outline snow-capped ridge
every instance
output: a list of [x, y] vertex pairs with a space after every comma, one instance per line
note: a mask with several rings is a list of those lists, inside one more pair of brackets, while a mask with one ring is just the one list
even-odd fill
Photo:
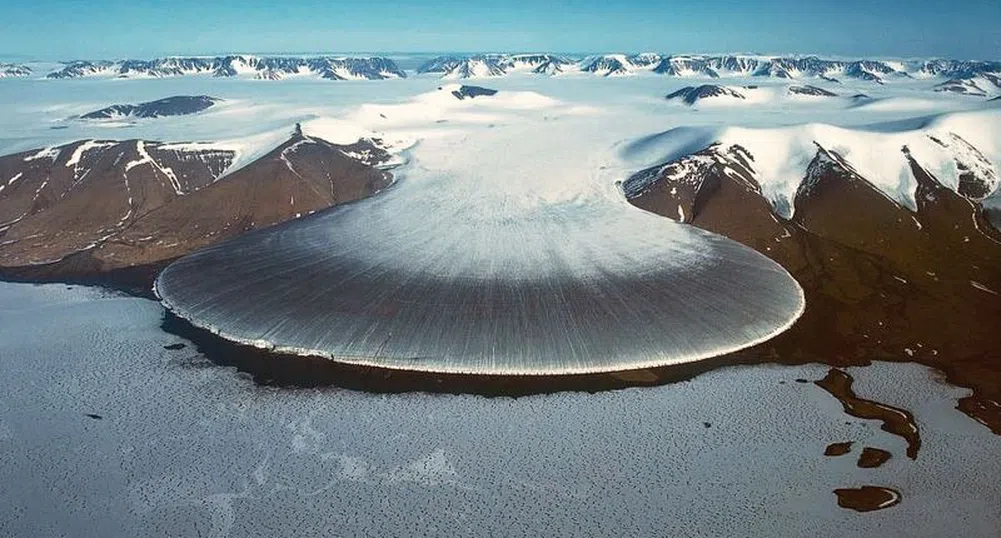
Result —
[[568, 58], [557, 55], [542, 53], [508, 54], [481, 54], [469, 56], [440, 56], [429, 60], [416, 69], [418, 73], [440, 74], [442, 79], [456, 79], [497, 77], [520, 72], [553, 75], [561, 73], [575, 62]]
[[[689, 106], [725, 106], [776, 103], [816, 103], [818, 99], [838, 97], [836, 93], [817, 86], [801, 84], [777, 85], [743, 85], [702, 84], [697, 86], [686, 86], [665, 96], [668, 101], [679, 102]], [[858, 106], [856, 102], [852, 101], [849, 106]]]
[[79, 61], [67, 62], [62, 68], [47, 74], [45, 78], [58, 79], [97, 76], [128, 78], [153, 78], [195, 75], [209, 75], [219, 77], [245, 76], [265, 80], [276, 80], [297, 76], [312, 76], [329, 80], [373, 80], [393, 78], [403, 78], [407, 75], [390, 59], [381, 57], [261, 57], [249, 55], [230, 55], [214, 57], [168, 57], [148, 60], [98, 61]]
[[738, 90], [723, 86], [711, 84], [696, 86], [689, 86], [676, 91], [666, 96], [666, 100], [680, 100], [689, 105], [694, 105], [699, 102], [706, 99], [728, 99], [747, 100], [746, 96]]
[[222, 100], [211, 96], [201, 95], [196, 96], [178, 95], [137, 104], [119, 104], [113, 105], [81, 115], [79, 119], [88, 120], [116, 120], [126, 118], [157, 118], [166, 116], [187, 115], [198, 113], [212, 107]]
[[815, 56], [771, 56], [728, 54], [720, 55], [670, 55], [653, 52], [636, 54], [598, 54], [575, 59], [549, 54], [486, 54], [441, 56], [430, 60], [418, 69], [418, 73], [435, 73], [449, 79], [495, 77], [517, 72], [530, 72], [549, 75], [570, 72], [590, 73], [599, 76], [622, 76], [640, 73], [652, 73], [670, 76], [710, 78], [749, 76], [789, 79], [815, 78], [838, 84], [841, 79], [852, 79], [881, 84], [897, 79], [918, 78], [950, 78], [960, 80], [1001, 76], [1001, 62], [986, 62], [951, 60], [907, 61], [860, 59], [854, 60], [828, 59]]
[[[865, 181], [894, 202], [913, 211], [918, 211], [915, 196], [917, 183], [910, 166], [911, 158], [944, 186], [969, 199], [980, 200], [998, 191], [1001, 166], [1001, 113], [993, 109], [973, 112], [945, 114], [926, 119], [920, 125], [899, 123], [877, 125], [864, 129], [852, 129], [817, 123], [774, 128], [715, 127], [675, 129], [627, 146], [622, 153], [623, 158], [647, 169], [652, 161], [664, 163], [676, 162], [713, 146], [720, 156], [734, 148], [740, 148], [750, 156], [749, 167], [764, 196], [772, 205], [774, 212], [784, 218], [791, 218], [795, 212], [796, 195], [811, 175], [809, 171], [819, 152]], [[632, 185], [625, 191], [635, 193], [643, 185]]]
[[[814, 56], [779, 56], [736, 54], [665, 54], [654, 52], [601, 54], [575, 58], [546, 52], [525, 53], [488, 53], [443, 55], [428, 60], [416, 69], [417, 74], [434, 74], [446, 79], [487, 78], [521, 73], [550, 76], [571, 73], [586, 73], [598, 76], [623, 76], [644, 73], [696, 78], [748, 77], [753, 76], [794, 80], [814, 78], [832, 83], [850, 79], [882, 84], [899, 79], [937, 79], [941, 81], [974, 81], [979, 89], [968, 93], [979, 95], [985, 81], [1001, 90], [1001, 62], [940, 59], [927, 60], [835, 59]], [[248, 77], [265, 80], [279, 80], [291, 77], [311, 76], [331, 80], [373, 80], [405, 77], [406, 73], [387, 57], [301, 56], [260, 56], [244, 54], [217, 56], [165, 57], [146, 60], [81, 60], [65, 62], [62, 67], [44, 76], [51, 79], [97, 76], [131, 78], [148, 78], [197, 75], [224, 77]], [[31, 67], [0, 63], [0, 76], [29, 76]], [[958, 88], [964, 85], [954, 83], [951, 87]]]
[[0, 63], [0, 78], [26, 77], [33, 74], [33, 70], [29, 67], [25, 65], [1, 62]]

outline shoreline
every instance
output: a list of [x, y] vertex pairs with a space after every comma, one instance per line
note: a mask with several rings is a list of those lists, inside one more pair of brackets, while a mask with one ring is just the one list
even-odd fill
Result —
[[152, 264], [140, 265], [106, 271], [85, 270], [86, 259], [78, 258], [86, 252], [74, 254], [56, 263], [33, 266], [0, 267], [0, 281], [28, 284], [60, 284], [90, 286], [124, 293], [131, 296], [158, 301], [153, 289], [153, 282], [160, 271], [172, 262], [174, 258], [160, 261]]
[[[686, 381], [713, 370], [726, 367], [774, 364], [788, 366], [815, 364], [836, 368], [869, 366], [874, 361], [921, 364], [943, 374], [943, 380], [950, 385], [969, 390], [973, 393], [957, 400], [956, 408], [997, 435], [1001, 435], [1001, 406], [971, 386], [956, 382], [954, 368], [949, 368], [947, 363], [932, 363], [890, 356], [856, 357], [847, 360], [842, 356], [826, 361], [814, 356], [782, 356], [772, 343], [795, 332], [802, 318], [788, 330], [774, 338], [745, 349], [711, 358], [682, 364], [602, 373], [559, 375], [494, 375], [437, 373], [348, 364], [322, 357], [280, 353], [231, 341], [195, 325], [164, 308], [161, 329], [165, 332], [191, 342], [195, 348], [215, 365], [234, 368], [249, 375], [257, 385], [287, 388], [317, 388], [332, 387], [372, 393], [391, 394], [418, 392], [444, 394], [471, 394], [489, 397], [515, 397], [566, 392], [584, 392], [593, 393], [631, 388], [660, 386]], [[34, 267], [0, 268], [0, 281], [28, 284], [61, 284], [90, 286], [159, 302], [153, 291], [153, 283], [159, 271], [174, 260], [104, 272], [90, 272], [60, 267], [64, 262]]]
[[163, 331], [191, 342], [197, 350], [217, 365], [233, 367], [252, 376], [256, 384], [289, 388], [307, 388], [334, 387], [376, 393], [400, 393], [417, 392], [459, 394], [473, 394], [490, 397], [513, 397], [564, 392], [601, 392], [641, 386], [656, 386], [688, 380], [714, 369], [745, 363], [730, 355], [665, 367], [605, 373], [559, 375], [496, 375], [440, 373], [385, 368], [345, 363], [322, 357], [279, 353], [231, 341], [199, 327], [165, 309], [161, 327]]

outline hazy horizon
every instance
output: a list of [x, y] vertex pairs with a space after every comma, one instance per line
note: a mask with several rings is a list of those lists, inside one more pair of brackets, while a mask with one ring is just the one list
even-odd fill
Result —
[[326, 3], [307, 1], [277, 6], [266, 2], [225, 0], [211, 3], [177, 0], [140, 5], [120, 0], [96, 0], [83, 4], [70, 0], [43, 0], [33, 3], [9, 3], [0, 8], [0, 17], [7, 23], [0, 39], [0, 55], [40, 60], [147, 58], [168, 55], [210, 55], [218, 51], [267, 51], [272, 54], [290, 54], [304, 51], [375, 52], [405, 54], [438, 52], [533, 51], [578, 53], [655, 51], [717, 54], [736, 51], [762, 51], [766, 54], [816, 54], [826, 56], [857, 57], [1001, 59], [1001, 7], [993, 0], [948, 4], [940, 0], [924, 0], [901, 8], [897, 2], [852, 0], [837, 2], [825, 0], [805, 6], [791, 0], [777, 0], [697, 6], [688, 3], [627, 0], [612, 5], [592, 0], [566, 0], [541, 4], [518, 0], [478, 5], [449, 0], [431, 3], [414, 0]]
[[944, 59], [962, 61], [1001, 61], [1001, 56], [977, 58], [940, 55], [913, 55], [909, 56], [881, 54], [861, 55], [827, 54], [812, 52], [701, 51], [687, 50], [678, 51], [662, 50], [624, 50], [567, 51], [538, 49], [410, 51], [374, 50], [319, 50], [275, 51], [235, 50], [226, 50], [182, 53], [169, 51], [158, 54], [90, 56], [58, 56], [34, 54], [7, 54], [0, 51], [0, 62], [43, 63], [65, 63], [75, 61], [105, 61], [148, 60], [174, 57], [207, 58], [232, 55], [240, 55], [264, 57], [314, 57], [326, 56], [367, 57], [380, 56], [398, 61], [407, 59], [420, 60], [452, 55], [461, 57], [485, 54], [551, 54], [565, 56], [572, 59], [583, 59], [590, 56], [618, 54], [631, 55], [650, 53], [671, 56], [725, 56], [723, 55], [754, 57], [806, 57], [815, 56], [823, 59], [840, 60], [852, 60], [865, 59], [895, 61], [917, 61], [935, 59]]

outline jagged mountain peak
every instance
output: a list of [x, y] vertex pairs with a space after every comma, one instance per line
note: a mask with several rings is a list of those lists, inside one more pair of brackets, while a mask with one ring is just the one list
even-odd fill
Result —
[[76, 78], [89, 76], [146, 77], [152, 78], [208, 74], [219, 77], [249, 76], [260, 79], [275, 80], [298, 75], [309, 75], [331, 80], [404, 78], [405, 74], [391, 59], [379, 57], [260, 57], [248, 55], [229, 55], [214, 57], [169, 57], [145, 60], [101, 61], [97, 62], [85, 61], [68, 62], [61, 68], [46, 75], [50, 79]]
[[[735, 54], [693, 54], [673, 55], [654, 52], [603, 54], [574, 58], [552, 53], [535, 52], [510, 54], [489, 53], [444, 55], [430, 59], [416, 69], [418, 73], [438, 74], [446, 78], [477, 78], [502, 76], [520, 72], [551, 75], [573, 72], [591, 73], [600, 76], [616, 76], [648, 72], [670, 76], [715, 78], [735, 76], [752, 76], [788, 79], [818, 79], [833, 82], [850, 79], [882, 84], [898, 79], [915, 78], [938, 78], [942, 80], [967, 81], [975, 80], [982, 90], [984, 79], [1001, 91], [1001, 62], [951, 60], [899, 61], [868, 59], [845, 60], [823, 58], [815, 55], [797, 56], [774, 56]], [[222, 77], [245, 76], [270, 80], [303, 75], [315, 76], [332, 80], [401, 78], [407, 75], [391, 59], [378, 57], [288, 56], [264, 57], [237, 54], [211, 57], [168, 57], [146, 60], [102, 61], [71, 61], [45, 76], [55, 79], [87, 76], [158, 77], [206, 74]], [[31, 74], [25, 65], [17, 69], [7, 68], [8, 76]], [[0, 77], [5, 70], [0, 66]]]
[[625, 55], [619, 54], [609, 54], [607, 55], [592, 56], [581, 61], [580, 66], [580, 71], [595, 74], [602, 76], [616, 76], [629, 74], [634, 67]]
[[0, 78], [21, 77], [29, 76], [34, 72], [31, 68], [25, 65], [10, 63], [0, 62]]

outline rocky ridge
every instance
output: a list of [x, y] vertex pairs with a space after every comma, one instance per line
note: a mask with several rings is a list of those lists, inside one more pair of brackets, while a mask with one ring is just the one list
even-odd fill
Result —
[[258, 79], [277, 80], [293, 76], [308, 75], [329, 80], [339, 80], [404, 78], [406, 74], [390, 59], [381, 57], [361, 58], [329, 57], [262, 57], [246, 55], [232, 55], [215, 57], [170, 57], [147, 60], [99, 61], [78, 61], [68, 62], [61, 68], [46, 74], [47, 79], [62, 79], [92, 76], [109, 76], [127, 78], [143, 77], [154, 78], [202, 74], [218, 77], [246, 76]]
[[201, 95], [199, 96], [174, 96], [137, 104], [119, 104], [113, 105], [81, 115], [79, 119], [94, 120], [133, 118], [155, 118], [167, 116], [186, 115], [194, 114], [206, 110], [222, 100], [209, 96]]
[[237, 171], [230, 169], [238, 153], [208, 144], [171, 144], [141, 140], [86, 140], [55, 147], [0, 157], [0, 271], [9, 276], [57, 278], [101, 273], [141, 266], [157, 265], [222, 239], [296, 218], [372, 194], [390, 185], [393, 178], [384, 168], [391, 158], [376, 140], [363, 140], [347, 145], [332, 144], [296, 129], [287, 141]]
[[915, 208], [907, 207], [888, 196], [835, 149], [818, 145], [795, 194], [794, 213], [762, 195], [762, 178], [754, 155], [739, 144], [714, 144], [696, 152], [637, 173], [623, 183], [623, 192], [634, 206], [738, 240], [779, 262], [798, 280], [806, 295], [806, 312], [793, 328], [770, 341], [742, 353], [735, 361], [821, 362], [836, 365], [860, 365], [872, 360], [913, 360], [942, 369], [955, 384], [974, 388], [975, 396], [960, 401], [960, 409], [1001, 432], [1001, 364], [997, 360], [996, 321], [1001, 318], [1001, 234], [988, 223], [979, 200], [998, 189], [996, 173], [988, 163], [970, 156], [981, 155], [957, 134], [938, 134], [935, 142], [950, 151], [961, 174], [959, 185], [948, 186], [905, 147], [899, 149], [916, 181]]

